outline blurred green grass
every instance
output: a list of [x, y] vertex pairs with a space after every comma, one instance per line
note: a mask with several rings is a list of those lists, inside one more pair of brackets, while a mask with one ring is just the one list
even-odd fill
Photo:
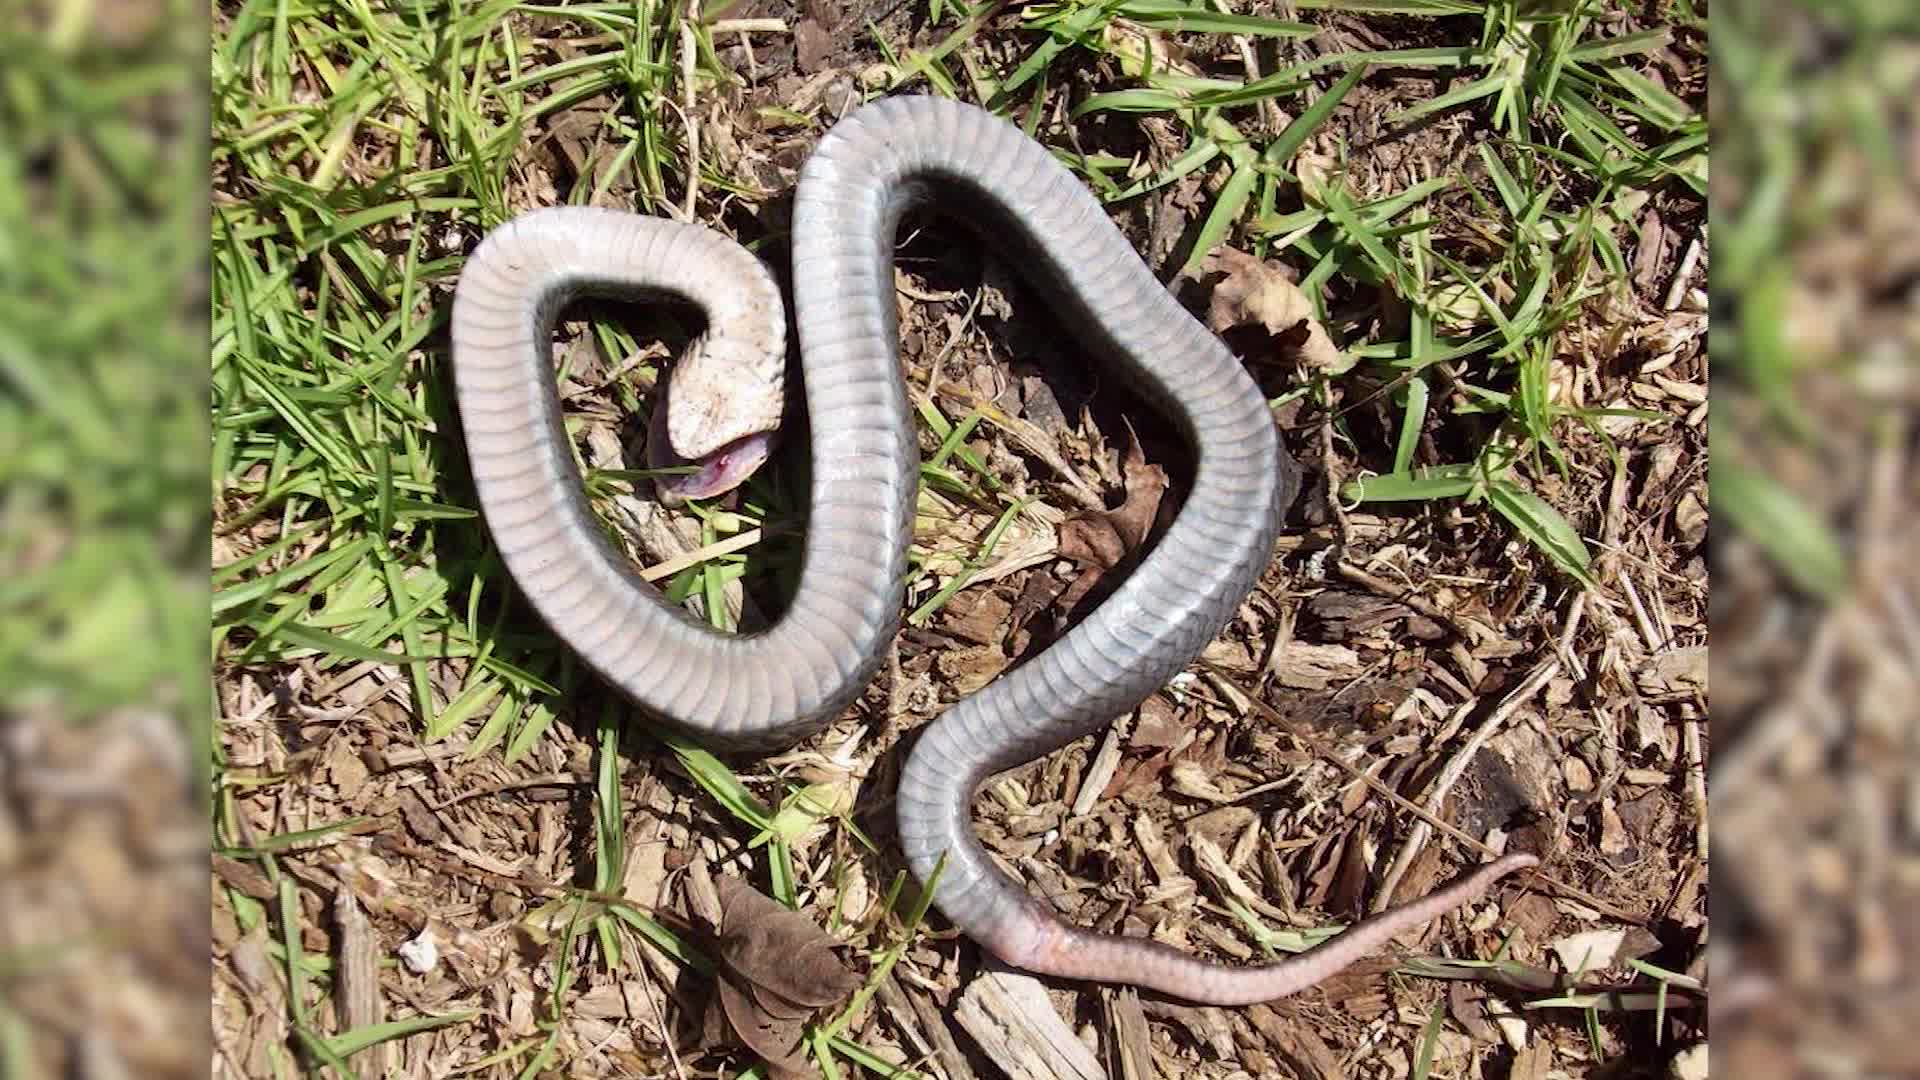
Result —
[[1865, 0], [1837, 5], [1751, 0], [1724, 8], [1714, 27], [1715, 138], [1723, 148], [1711, 191], [1717, 260], [1711, 275], [1716, 333], [1712, 355], [1719, 381], [1712, 427], [1714, 500], [1730, 530], [1757, 545], [1784, 583], [1816, 602], [1837, 599], [1852, 576], [1844, 511], [1832, 484], [1804, 482], [1780, 470], [1772, 455], [1784, 450], [1842, 454], [1875, 414], [1912, 409], [1916, 355], [1911, 341], [1886, 374], [1907, 388], [1906, 394], [1876, 392], [1871, 357], [1850, 328], [1832, 331], [1837, 348], [1819, 348], [1815, 323], [1834, 313], [1796, 303], [1836, 284], [1809, 280], [1816, 249], [1867, 238], [1854, 230], [1863, 205], [1910, 206], [1920, 142], [1914, 133], [1916, 92], [1920, 92], [1920, 6], [1888, 0]]
[[[182, 1061], [205, 1067], [191, 1017], [205, 987], [191, 976], [208, 951], [180, 928], [206, 896], [193, 846], [207, 754], [178, 752], [181, 741], [204, 747], [211, 714], [206, 627], [210, 506], [207, 489], [205, 221], [208, 189], [205, 108], [206, 12], [179, 1], [62, 0], [6, 5], [0, 27], [0, 741], [0, 996], [0, 1075], [178, 1075]], [[172, 772], [182, 760], [200, 766], [199, 778]]]
[[197, 730], [207, 725], [206, 568], [210, 516], [203, 469], [208, 446], [205, 387], [207, 165], [204, 112], [204, 14], [183, 2], [138, 5], [75, 3], [26, 10], [12, 5], [0, 41], [0, 710], [37, 702], [79, 719], [125, 704], [161, 704]]
[[1914, 778], [1920, 771], [1915, 707], [1913, 527], [1920, 496], [1913, 465], [1920, 460], [1920, 229], [1920, 7], [1904, 1], [1741, 0], [1715, 13], [1713, 62], [1715, 138], [1720, 150], [1712, 183], [1714, 364], [1712, 497], [1715, 505], [1713, 787], [1717, 926], [1713, 964], [1723, 993], [1714, 1063], [1727, 1075], [1914, 1076], [1915, 963]]

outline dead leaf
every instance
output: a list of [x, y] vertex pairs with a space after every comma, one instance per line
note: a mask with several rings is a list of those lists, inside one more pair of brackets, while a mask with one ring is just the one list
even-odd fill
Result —
[[838, 943], [807, 916], [790, 910], [736, 878], [716, 877], [714, 883], [721, 907], [717, 948], [720, 965], [716, 974], [718, 1003], [736, 1037], [767, 1062], [775, 1077], [813, 1075], [804, 1056], [804, 1029], [816, 1010], [841, 1003], [860, 984], [860, 977], [843, 963], [833, 947]]
[[342, 803], [355, 803], [371, 774], [352, 740], [338, 739], [331, 742], [325, 754], [325, 763], [329, 779], [335, 786], [337, 797]]
[[723, 968], [717, 974], [718, 999], [726, 1020], [739, 1040], [763, 1059], [775, 1075], [809, 1075], [804, 1049], [805, 1019], [771, 1015], [761, 1008], [747, 983], [731, 970]]
[[[1224, 246], [1210, 255], [1205, 273], [1221, 275], [1214, 285], [1209, 304], [1207, 321], [1210, 329], [1224, 337], [1240, 352], [1295, 359], [1303, 368], [1333, 372], [1344, 369], [1346, 361], [1314, 314], [1313, 306], [1285, 267]], [[1264, 335], [1247, 332], [1258, 328]]]
[[1706, 693], [1708, 684], [1707, 648], [1703, 645], [1667, 650], [1656, 656], [1647, 670], [1640, 673], [1637, 682], [1642, 692], [1654, 696]]
[[1486, 1001], [1488, 991], [1486, 987], [1466, 980], [1451, 982], [1448, 989], [1448, 1002], [1450, 1015], [1477, 1041], [1485, 1043], [1496, 1042], [1499, 1037], [1498, 1031], [1488, 1019]]
[[1107, 515], [1129, 552], [1139, 548], [1149, 534], [1157, 517], [1160, 504], [1168, 483], [1167, 475], [1160, 466], [1146, 462], [1137, 436], [1130, 431], [1131, 446], [1122, 466], [1126, 496], [1121, 506]]
[[1164, 468], [1147, 462], [1136, 435], [1122, 464], [1125, 496], [1121, 506], [1106, 512], [1077, 514], [1060, 525], [1058, 553], [1077, 564], [1082, 572], [1059, 596], [1058, 611], [1071, 612], [1099, 582], [1103, 576], [1139, 550], [1152, 530], [1168, 483]]
[[985, 645], [1004, 641], [1012, 610], [1012, 604], [1007, 598], [994, 591], [969, 590], [958, 593], [949, 603], [943, 613], [947, 631], [974, 644]]
[[1011, 659], [995, 644], [967, 646], [937, 654], [935, 666], [950, 683], [955, 694], [966, 696], [984, 687], [1000, 675], [1011, 663]]
[[1699, 547], [1706, 538], [1710, 518], [1706, 503], [1706, 488], [1702, 483], [1684, 493], [1674, 511], [1674, 525], [1682, 544], [1689, 549]]
[[1125, 544], [1117, 529], [1105, 515], [1080, 515], [1063, 523], [1060, 534], [1059, 553], [1064, 557], [1100, 570], [1110, 569], [1124, 558], [1126, 551]]
[[1601, 819], [1601, 835], [1599, 847], [1602, 853], [1611, 856], [1618, 856], [1628, 851], [1632, 845], [1632, 838], [1623, 822], [1613, 799], [1602, 800], [1599, 808]]
[[837, 941], [806, 916], [789, 909], [735, 878], [721, 877], [715, 883], [722, 902], [720, 953], [724, 962], [757, 984], [801, 1005], [818, 1008], [833, 1005], [845, 998], [860, 982], [859, 976], [845, 966], [834, 951]]

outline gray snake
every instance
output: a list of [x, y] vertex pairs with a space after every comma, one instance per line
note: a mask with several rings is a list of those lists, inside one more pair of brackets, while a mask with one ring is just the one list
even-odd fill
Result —
[[1038, 973], [1137, 985], [1198, 1002], [1238, 1004], [1277, 999], [1315, 984], [1410, 928], [1477, 897], [1500, 878], [1538, 860], [1509, 854], [1426, 897], [1368, 919], [1315, 949], [1276, 964], [1235, 969], [1141, 939], [1092, 933], [1066, 924], [998, 871], [968, 825], [971, 794], [989, 776], [1062, 747], [1133, 708], [1185, 667], [1226, 624], [1265, 566], [1299, 481], [1261, 393], [1230, 351], [1158, 283], [1089, 191], [1048, 152], [1011, 125], [979, 109], [932, 97], [901, 97], [864, 105], [831, 128], [802, 167], [792, 213], [792, 276], [812, 467], [800, 581], [784, 615], [762, 632], [721, 635], [664, 601], [602, 533], [585, 498], [558, 402], [549, 341], [557, 310], [575, 296], [676, 297], [706, 310], [709, 327], [670, 376], [666, 429], [675, 455], [705, 467], [680, 494], [701, 494], [759, 462], [781, 410], [787, 322], [769, 270], [727, 237], [700, 226], [593, 208], [535, 209], [492, 230], [467, 261], [457, 285], [451, 328], [458, 407], [477, 495], [501, 559], [540, 616], [595, 673], [651, 716], [714, 746], [756, 750], [793, 743], [837, 718], [874, 676], [899, 625], [917, 490], [917, 438], [898, 362], [892, 246], [904, 212], [932, 202], [970, 218], [1039, 288], [1064, 326], [1173, 420], [1196, 454], [1193, 484], [1179, 512], [1135, 569], [1099, 606], [1047, 649], [956, 704], [922, 732], [901, 773], [896, 804], [900, 845], [922, 882], [945, 854], [934, 905], [956, 926], [1007, 963]]

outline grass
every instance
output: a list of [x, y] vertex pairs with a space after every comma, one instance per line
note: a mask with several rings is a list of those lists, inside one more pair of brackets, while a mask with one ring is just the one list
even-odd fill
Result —
[[[1714, 462], [1715, 503], [1731, 525], [1761, 548], [1788, 586], [1817, 603], [1837, 601], [1850, 585], [1850, 558], [1835, 514], [1820, 505], [1820, 493], [1795, 489], [1755, 458], [1769, 446], [1830, 447], [1852, 432], [1828, 429], [1807, 403], [1808, 387], [1853, 377], [1859, 359], [1815, 354], [1790, 344], [1790, 300], [1801, 271], [1795, 255], [1822, 240], [1852, 198], [1856, 182], [1871, 190], [1900, 185], [1907, 168], [1894, 151], [1903, 112], [1910, 114], [1911, 99], [1900, 91], [1893, 45], [1914, 28], [1911, 13], [1869, 4], [1829, 15], [1805, 5], [1759, 5], [1726, 21], [1714, 59], [1715, 78], [1729, 85], [1727, 130], [1734, 132], [1732, 169], [1739, 182], [1725, 185], [1717, 215], [1722, 247], [1714, 285], [1727, 309], [1715, 358], [1723, 361], [1734, 407], [1714, 413], [1714, 439], [1723, 449]], [[1819, 23], [1846, 43], [1829, 64], [1802, 65], [1783, 28]]]
[[[205, 587], [197, 576], [207, 533], [193, 450], [204, 443], [207, 422], [194, 381], [201, 324], [196, 294], [201, 163], [191, 141], [163, 136], [142, 116], [184, 117], [198, 87], [179, 61], [193, 49], [192, 25], [165, 28], [185, 10], [174, 4], [154, 27], [112, 42], [93, 41], [85, 19], [21, 20], [0, 37], [0, 260], [0, 688], [8, 708], [51, 699], [75, 717], [164, 695], [183, 721], [204, 732], [203, 663], [196, 625]], [[100, 656], [124, 656], [124, 663], [99, 664]]]
[[[81, 894], [75, 853], [57, 836], [65, 821], [27, 818], [35, 733], [61, 723], [101, 731], [136, 709], [172, 718], [182, 741], [209, 734], [202, 624], [207, 513], [197, 456], [207, 431], [199, 374], [205, 297], [199, 281], [205, 184], [194, 105], [201, 92], [191, 65], [202, 31], [189, 4], [159, 3], [110, 18], [80, 4], [14, 5], [0, 34], [0, 730], [13, 746], [0, 785], [16, 813], [0, 813], [0, 879], [14, 884], [0, 926], [0, 1078], [61, 1072], [68, 1042], [39, 1021], [38, 1004], [58, 999], [100, 1005], [107, 996], [68, 982], [72, 970], [114, 964], [125, 946], [110, 933], [91, 943], [45, 939], [54, 930], [26, 899]], [[170, 997], [164, 983], [140, 980], [157, 1006]], [[40, 963], [50, 953], [68, 954], [57, 964]]]
[[[1220, 14], [1172, 0], [1028, 6], [1026, 24], [1047, 36], [1008, 77], [995, 80], [966, 69], [980, 98], [1005, 107], [1031, 85], [1035, 101], [1045, 97], [1048, 69], [1082, 52], [1116, 63], [1142, 85], [1086, 96], [1070, 112], [1075, 119], [1106, 113], [1156, 113], [1177, 121], [1190, 142], [1162, 171], [1124, 183], [1108, 174], [1132, 167], [1128, 159], [1066, 155], [1092, 186], [1112, 203], [1125, 203], [1223, 159], [1230, 168], [1188, 249], [1181, 271], [1189, 274], [1235, 227], [1250, 226], [1260, 255], [1295, 253], [1308, 261], [1302, 282], [1317, 303], [1326, 284], [1341, 280], [1391, 285], [1410, 310], [1406, 337], [1367, 342], [1361, 356], [1389, 366], [1402, 379], [1403, 426], [1392, 474], [1347, 485], [1342, 495], [1354, 501], [1483, 499], [1575, 582], [1591, 585], [1587, 545], [1562, 515], [1511, 478], [1516, 464], [1567, 466], [1554, 432], [1562, 419], [1580, 424], [1604, 440], [1598, 421], [1621, 410], [1567, 408], [1550, 400], [1546, 376], [1561, 357], [1560, 331], [1606, 286], [1627, 276], [1620, 240], [1632, 213], [1654, 187], [1670, 183], [1704, 197], [1707, 135], [1704, 117], [1632, 67], [1631, 61], [1673, 41], [1671, 27], [1612, 37], [1594, 33], [1599, 3], [1578, 3], [1569, 11], [1495, 2], [1482, 8], [1479, 35], [1472, 44], [1321, 56], [1248, 81], [1201, 77], [1113, 27], [1202, 28], [1283, 39], [1312, 32], [1311, 25]], [[1447, 70], [1459, 85], [1394, 115], [1396, 127], [1462, 108], [1481, 110], [1499, 138], [1477, 147], [1492, 190], [1465, 187], [1503, 245], [1485, 265], [1465, 266], [1435, 249], [1421, 206], [1460, 180], [1447, 176], [1359, 207], [1341, 186], [1290, 172], [1297, 155], [1364, 75], [1378, 69]], [[1448, 378], [1468, 394], [1467, 408], [1503, 420], [1472, 460], [1412, 470], [1408, 452], [1429, 415], [1431, 369], [1470, 355], [1485, 363], [1485, 382], [1511, 382], [1518, 390], [1501, 390], [1449, 370]], [[1265, 142], [1244, 135], [1224, 112], [1282, 98], [1306, 103], [1289, 125]], [[951, 37], [925, 55], [908, 54], [893, 64], [896, 81], [921, 77], [943, 89], [962, 85], [944, 60], [959, 44]], [[1321, 92], [1310, 78], [1327, 67], [1346, 67], [1346, 74]], [[1704, 22], [1682, 6], [1671, 11], [1678, 25], [1703, 32]], [[1492, 328], [1467, 336], [1446, 331], [1462, 321]], [[1283, 192], [1298, 195], [1299, 210], [1276, 212]], [[978, 26], [955, 4], [961, 34]], [[1434, 14], [1435, 5], [1406, 4], [1395, 10]]]
[[[534, 752], [583, 680], [576, 664], [528, 619], [484, 540], [452, 430], [443, 331], [464, 245], [529, 202], [585, 203], [617, 194], [645, 213], [712, 215], [720, 200], [769, 196], [685, 136], [684, 101], [710, 98], [729, 77], [714, 53], [722, 11], [651, 2], [554, 6], [515, 3], [370, 5], [363, 0], [250, 0], [217, 5], [212, 53], [211, 486], [217, 517], [211, 643], [219, 677], [307, 666], [328, 679], [367, 665], [397, 673], [416, 729], [428, 742], [466, 735], [468, 758], [497, 753], [510, 764]], [[1307, 397], [1349, 446], [1367, 441], [1338, 410], [1351, 387], [1386, 386], [1399, 423], [1387, 471], [1357, 478], [1339, 493], [1355, 503], [1482, 501], [1575, 584], [1591, 583], [1588, 540], [1534, 485], [1569, 468], [1571, 431], [1604, 443], [1608, 410], [1568, 407], [1550, 390], [1557, 371], [1582, 360], [1568, 330], [1625, 278], [1629, 222], [1647, 197], [1696, 198], [1705, 191], [1705, 120], [1641, 72], [1646, 55], [1704, 27], [1686, 3], [1665, 5], [1666, 27], [1617, 37], [1604, 31], [1599, 3], [1466, 5], [1448, 0], [1319, 0], [1298, 9], [1413, 19], [1433, 45], [1311, 58], [1292, 46], [1316, 26], [1170, 0], [1040, 3], [1021, 7], [1017, 33], [987, 32], [1003, 5], [931, 0], [937, 43], [915, 50], [870, 27], [884, 86], [957, 94], [1032, 122], [1063, 98], [1076, 124], [1166, 119], [1185, 146], [1158, 168], [1100, 150], [1055, 149], [1116, 210], [1194, 175], [1215, 180], [1176, 270], [1193, 271], [1219, 242], [1288, 260], [1348, 351], [1348, 367], [1296, 384], [1275, 402]], [[924, 395], [915, 404], [939, 447], [924, 463], [923, 536], [916, 547], [911, 620], [922, 625], [971, 579], [1030, 506], [1005, 491], [964, 440], [1003, 422], [984, 409], [955, 416]], [[1332, 121], [1373, 76], [1436, 77], [1440, 90], [1389, 119], [1402, 130], [1454, 118], [1484, 132], [1471, 169], [1360, 196]], [[744, 582], [789, 577], [799, 485], [774, 473], [756, 479], [734, 511], [693, 508], [706, 555], [663, 580], [667, 594], [722, 628]], [[632, 966], [626, 934], [667, 932], [614, 903], [628, 852], [619, 762], [621, 712], [597, 715], [591, 881], [566, 904], [548, 1020], [557, 1024], [584, 936], [607, 968]], [[792, 844], [818, 820], [854, 831], [799, 790], [768, 798], [694, 742], [660, 733], [682, 769], [767, 851], [773, 894], [793, 904], [816, 885]], [[106, 350], [80, 339], [68, 348], [103, 360], [55, 374], [63, 456], [19, 447], [26, 474], [57, 475], [76, 452], [110, 463], [141, 461], [143, 441], [178, 438], [199, 416], [164, 413], [151, 434], [129, 436]], [[642, 416], [657, 363], [638, 347], [685, 334], [667, 315], [635, 325], [589, 314], [587, 344], [609, 367], [636, 353], [644, 358], [604, 393], [619, 410]], [[527, 142], [567, 110], [604, 100], [588, 145], [599, 165], [561, 191], [530, 187]], [[1197, 34], [1243, 35], [1283, 59], [1274, 71], [1227, 79], [1163, 48]], [[94, 256], [126, 273], [129, 295], [160, 304], [184, 254], [107, 247]], [[287, 780], [231, 775], [217, 758], [219, 843], [273, 865], [275, 839], [235, 836], [230, 799], [242, 787]], [[1366, 336], [1363, 315], [1327, 309], [1324, 298], [1389, 288], [1407, 308], [1405, 328]], [[142, 587], [99, 583], [128, 557], [110, 545], [79, 561], [63, 596]], [[645, 475], [589, 465], [586, 484], [617, 538], [618, 500]], [[297, 904], [251, 916], [278, 921], [294, 987], [321, 977], [299, 947]], [[1421, 460], [1420, 435], [1439, 428], [1482, 432], [1453, 460]], [[1122, 77], [1096, 94], [1068, 94], [1075, 73], [1104, 66]], [[552, 1053], [554, 1028], [512, 1060], [529, 1074]], [[830, 1051], [874, 1067], [834, 1026]], [[308, 1032], [309, 997], [292, 994], [295, 1030]], [[564, 59], [549, 48], [564, 19], [575, 28]], [[119, 486], [89, 521], [141, 495]], [[306, 1048], [328, 1065], [334, 1046], [313, 1034]], [[67, 72], [47, 71], [48, 84], [83, 94]], [[1269, 106], [1292, 114], [1276, 131], [1261, 122]], [[821, 120], [787, 115], [794, 132]]]

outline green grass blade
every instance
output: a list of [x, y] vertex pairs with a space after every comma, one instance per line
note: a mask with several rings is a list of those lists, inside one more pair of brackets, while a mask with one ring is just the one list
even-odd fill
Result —
[[1500, 480], [1496, 480], [1487, 487], [1489, 503], [1524, 536], [1551, 559], [1562, 570], [1589, 588], [1596, 584], [1589, 572], [1590, 556], [1584, 541], [1560, 513], [1535, 494]]

